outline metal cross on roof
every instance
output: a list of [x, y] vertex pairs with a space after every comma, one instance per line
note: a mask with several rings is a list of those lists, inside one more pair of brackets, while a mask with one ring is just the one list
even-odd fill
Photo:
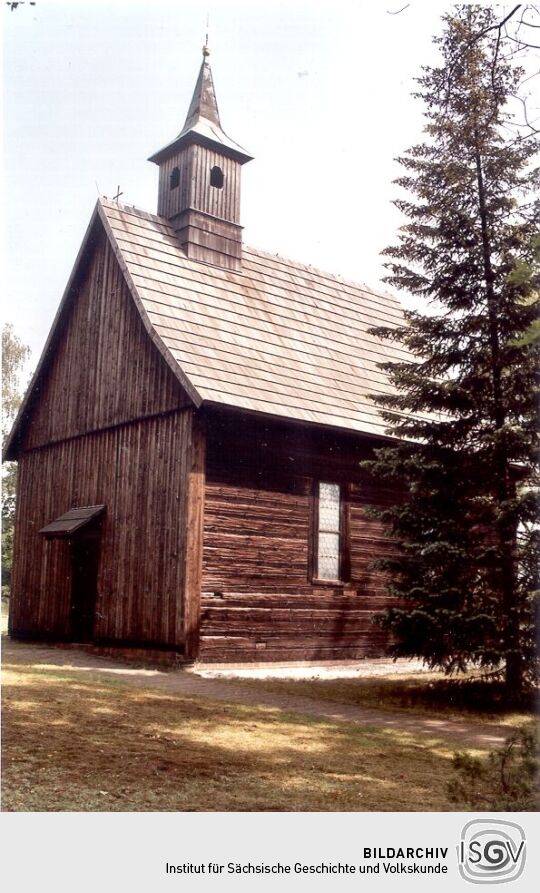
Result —
[[117, 194], [114, 196], [112, 200], [117, 202], [116, 203], [118, 204], [119, 197], [123, 195], [123, 192], [120, 191], [120, 187], [118, 184], [117, 189]]

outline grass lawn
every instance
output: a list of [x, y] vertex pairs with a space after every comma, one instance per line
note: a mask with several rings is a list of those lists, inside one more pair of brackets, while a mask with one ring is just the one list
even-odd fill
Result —
[[447, 677], [442, 673], [422, 673], [340, 679], [309, 678], [295, 679], [242, 679], [242, 684], [247, 684], [258, 690], [297, 696], [373, 709], [390, 711], [394, 713], [402, 711], [410, 717], [416, 715], [443, 716], [448, 719], [464, 721], [485, 720], [509, 727], [509, 735], [513, 726], [519, 726], [531, 720], [534, 713], [534, 700], [531, 696], [530, 710], [508, 710], [499, 703], [500, 688], [497, 683], [476, 682], [473, 675], [462, 677], [461, 683], [456, 684], [456, 679]]
[[395, 728], [386, 730], [310, 719], [267, 707], [242, 706], [146, 689], [92, 673], [82, 675], [68, 670], [10, 662], [4, 666], [3, 785], [3, 810], [16, 811], [369, 811], [452, 810], [445, 793], [455, 742], [421, 738]]

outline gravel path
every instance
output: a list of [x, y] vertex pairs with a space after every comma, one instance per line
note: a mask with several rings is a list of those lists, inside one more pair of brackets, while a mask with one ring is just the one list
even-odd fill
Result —
[[[178, 669], [167, 671], [123, 664], [120, 660], [94, 654], [81, 649], [15, 642], [4, 640], [2, 657], [4, 665], [17, 664], [63, 668], [75, 672], [102, 673], [130, 684], [172, 693], [277, 709], [334, 722], [350, 722], [383, 730], [405, 732], [431, 740], [439, 738], [447, 741], [455, 747], [471, 747], [492, 748], [503, 742], [511, 730], [495, 723], [475, 721], [469, 722], [418, 714], [359, 707], [298, 696], [259, 690], [253, 685], [242, 684], [241, 679], [230, 679], [231, 671], [226, 670], [227, 679], [217, 676], [225, 672], [202, 668]], [[326, 676], [327, 668], [321, 668], [320, 674], [315, 667], [302, 668], [312, 678], [317, 675]], [[369, 675], [369, 666], [362, 664], [356, 675]], [[381, 661], [375, 663], [380, 671]], [[257, 675], [257, 671], [250, 671], [251, 675]], [[411, 673], [406, 666], [404, 672]]]

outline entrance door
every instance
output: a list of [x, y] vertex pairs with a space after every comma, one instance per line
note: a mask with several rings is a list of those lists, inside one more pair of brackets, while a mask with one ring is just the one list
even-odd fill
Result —
[[95, 606], [96, 602], [99, 553], [99, 532], [92, 530], [72, 539], [72, 581], [71, 604], [71, 636], [74, 641], [81, 642], [88, 642], [93, 640]]

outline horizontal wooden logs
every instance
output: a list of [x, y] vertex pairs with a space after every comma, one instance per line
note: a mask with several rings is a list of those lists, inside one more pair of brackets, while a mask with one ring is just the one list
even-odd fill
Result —
[[225, 646], [223, 639], [202, 636], [199, 654], [200, 661], [210, 662], [295, 661], [319, 661], [356, 660], [368, 657], [380, 657], [384, 650], [384, 642], [375, 638], [369, 633], [361, 641], [358, 637], [354, 644], [347, 645], [340, 643], [333, 644], [323, 639], [318, 640], [300, 639], [281, 639], [273, 645], [259, 642], [254, 638], [240, 638], [230, 637]]
[[[340, 436], [301, 431], [246, 419], [235, 428], [228, 422], [208, 424], [208, 442], [200, 658], [205, 661], [324, 660], [352, 659], [383, 654], [388, 635], [373, 619], [390, 604], [383, 575], [370, 567], [374, 558], [392, 554], [392, 547], [380, 523], [367, 514], [368, 505], [389, 505], [396, 496], [387, 488], [379, 487], [359, 465], [369, 454], [369, 445]], [[310, 532], [313, 480], [336, 480], [343, 484], [349, 522], [350, 577], [342, 584], [321, 585], [310, 578]]]

